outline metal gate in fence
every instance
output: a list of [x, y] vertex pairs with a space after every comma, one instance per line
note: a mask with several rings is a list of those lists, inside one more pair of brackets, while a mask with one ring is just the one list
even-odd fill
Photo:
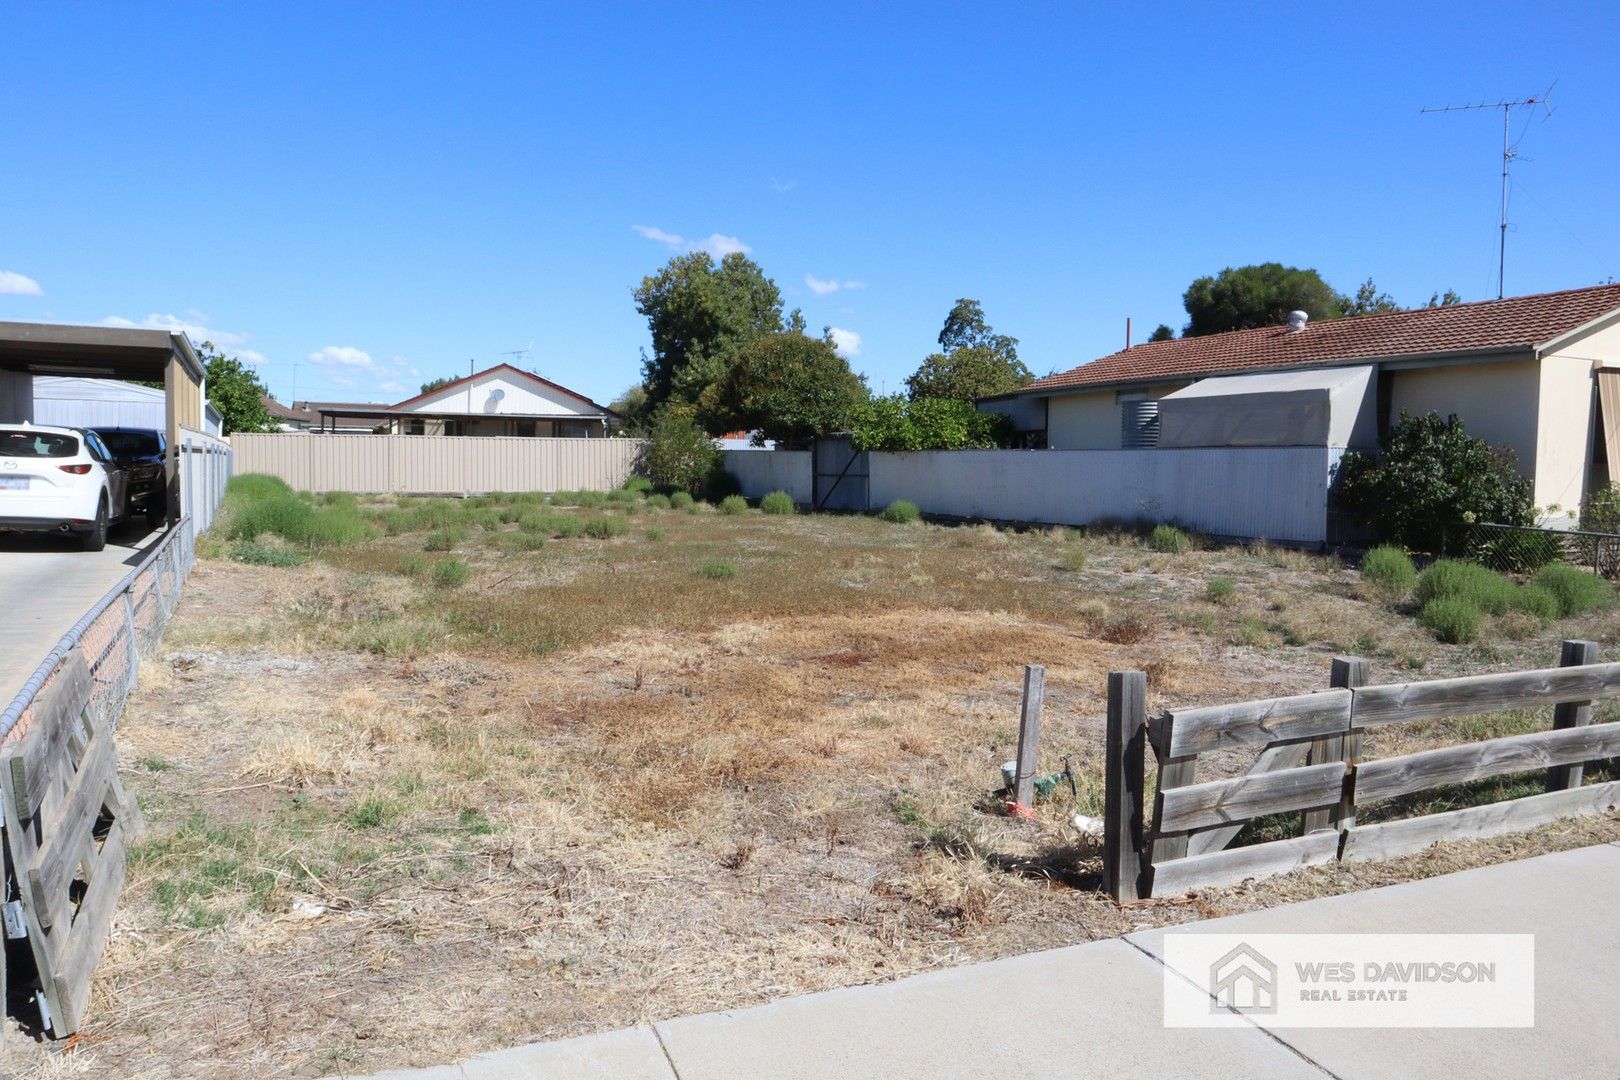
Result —
[[829, 436], [815, 439], [812, 450], [813, 486], [813, 507], [818, 510], [843, 510], [863, 512], [869, 509], [870, 454], [855, 451], [849, 436]]

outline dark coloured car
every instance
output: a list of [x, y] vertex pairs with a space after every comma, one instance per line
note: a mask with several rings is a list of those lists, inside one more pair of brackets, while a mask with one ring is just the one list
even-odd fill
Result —
[[164, 432], [151, 429], [101, 427], [92, 429], [129, 476], [127, 510], [130, 515], [141, 513], [150, 524], [161, 521], [166, 511], [165, 477], [166, 439]]

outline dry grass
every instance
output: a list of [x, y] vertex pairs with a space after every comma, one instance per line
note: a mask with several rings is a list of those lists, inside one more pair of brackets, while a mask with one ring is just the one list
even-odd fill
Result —
[[[1329, 560], [1278, 549], [1148, 553], [1134, 535], [888, 525], [863, 518], [644, 511], [664, 537], [563, 538], [525, 549], [515, 522], [470, 531], [453, 552], [474, 568], [466, 587], [447, 593], [410, 570], [423, 533], [404, 531], [290, 570], [210, 560], [199, 565], [159, 663], [149, 662], [119, 730], [121, 764], [148, 813], [84, 1037], [66, 1059], [9, 1039], [6, 1063], [46, 1075], [317, 1075], [448, 1061], [482, 1049], [840, 986], [1376, 884], [1620, 836], [1612, 818], [1563, 823], [1526, 837], [1451, 846], [1390, 864], [1332, 868], [1122, 911], [1098, 894], [1098, 852], [1065, 824], [1073, 812], [1099, 812], [1104, 675], [1118, 667], [1148, 670], [1152, 708], [1319, 688], [1333, 651], [1371, 653], [1376, 677], [1405, 677], [1417, 655], [1426, 677], [1548, 660], [1559, 636], [1618, 636], [1608, 615], [1487, 649], [1439, 646], [1405, 617], [1359, 597], [1355, 577]], [[1043, 771], [1072, 759], [1080, 778], [1078, 805], [1064, 788], [1026, 824], [996, 814], [999, 764], [1013, 755], [1021, 665], [1047, 665]], [[1505, 717], [1378, 735], [1380, 753], [1514, 729], [1532, 719]], [[734, 579], [703, 579], [693, 570], [710, 558], [737, 564]], [[1205, 583], [1218, 575], [1236, 584], [1227, 603], [1208, 602]]]

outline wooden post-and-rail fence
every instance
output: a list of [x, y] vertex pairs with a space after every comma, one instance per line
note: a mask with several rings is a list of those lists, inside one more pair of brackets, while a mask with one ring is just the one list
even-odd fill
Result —
[[[1364, 658], [1335, 657], [1329, 687], [1317, 693], [1168, 711], [1148, 719], [1146, 675], [1130, 670], [1109, 675], [1105, 783], [1104, 877], [1116, 900], [1167, 896], [1329, 862], [1385, 859], [1425, 848], [1442, 839], [1479, 837], [1527, 829], [1562, 817], [1603, 812], [1620, 803], [1620, 780], [1582, 786], [1584, 763], [1620, 756], [1620, 722], [1592, 724], [1594, 701], [1620, 695], [1620, 663], [1600, 663], [1595, 642], [1566, 640], [1558, 668], [1370, 686], [1370, 666]], [[1361, 754], [1365, 730], [1389, 724], [1554, 705], [1551, 729], [1368, 761]], [[1546, 768], [1546, 792], [1511, 800], [1372, 824], [1357, 824], [1358, 807], [1420, 791]], [[1303, 811], [1301, 835], [1234, 848], [1228, 846], [1246, 824], [1261, 816]], [[1199, 755], [1219, 750], [1258, 748], [1256, 762], [1242, 776], [1198, 781]], [[1158, 764], [1151, 822], [1147, 817], [1145, 756], [1150, 747]]]

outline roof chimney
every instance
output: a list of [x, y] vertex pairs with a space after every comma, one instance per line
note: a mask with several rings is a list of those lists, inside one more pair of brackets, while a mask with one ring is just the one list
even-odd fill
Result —
[[1302, 310], [1294, 310], [1289, 312], [1287, 317], [1289, 326], [1289, 333], [1295, 333], [1300, 332], [1304, 330], [1308, 321], [1308, 313]]

